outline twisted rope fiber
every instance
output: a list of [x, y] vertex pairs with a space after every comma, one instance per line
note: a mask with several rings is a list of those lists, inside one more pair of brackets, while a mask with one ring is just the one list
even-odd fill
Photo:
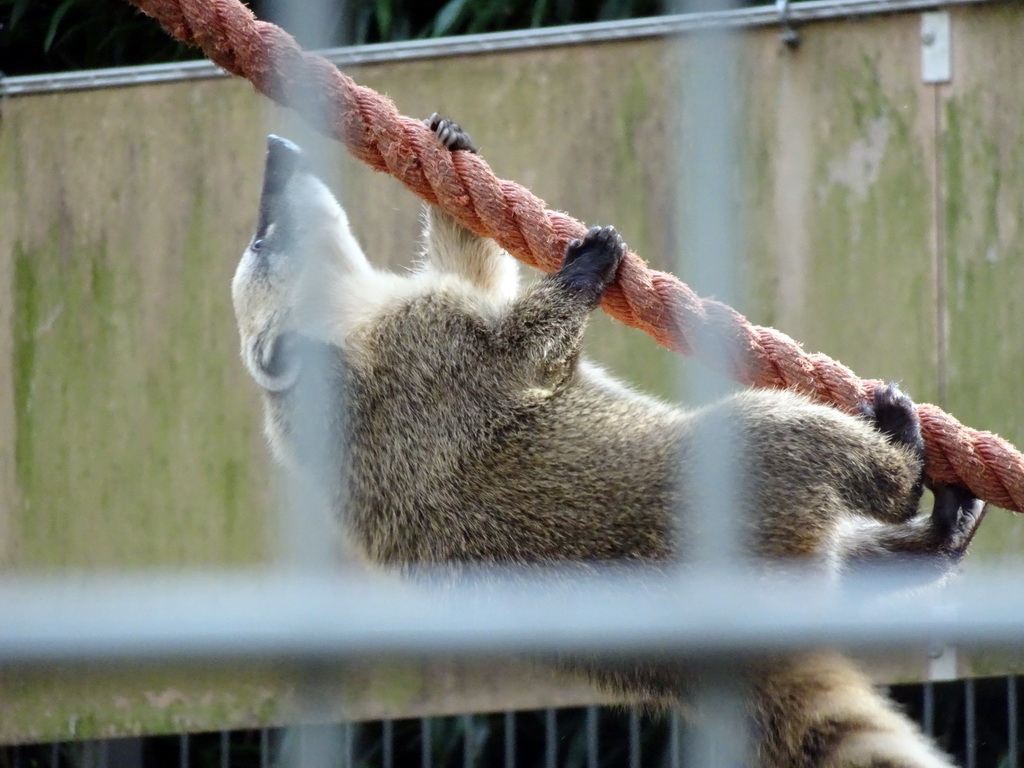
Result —
[[[548, 273], [558, 270], [567, 242], [584, 234], [586, 226], [567, 215], [547, 210], [544, 203], [518, 184], [497, 178], [479, 155], [465, 152], [449, 153], [420, 121], [401, 115], [389, 99], [355, 82], [322, 57], [303, 51], [289, 34], [275, 25], [257, 20], [239, 0], [128, 0], [161, 23], [173, 37], [201, 48], [215, 64], [250, 81], [259, 92], [283, 105], [293, 107], [320, 132], [344, 143], [352, 154], [376, 170], [390, 173], [426, 202], [440, 206], [472, 231], [494, 239], [517, 258]], [[850, 369], [824, 355], [805, 353], [796, 341], [774, 329], [752, 325], [738, 312], [719, 302], [701, 298], [671, 274], [649, 269], [639, 257], [629, 252], [601, 305], [625, 324], [642, 329], [670, 350], [704, 358], [744, 385], [793, 390], [853, 413], [881, 382], [858, 379]], [[977, 497], [1014, 511], [1024, 511], [1024, 457], [1008, 442], [991, 433], [968, 428], [932, 404], [917, 406], [927, 450], [927, 473], [935, 483], [964, 483]], [[729, 360], [721, 360], [723, 349], [729, 350]]]

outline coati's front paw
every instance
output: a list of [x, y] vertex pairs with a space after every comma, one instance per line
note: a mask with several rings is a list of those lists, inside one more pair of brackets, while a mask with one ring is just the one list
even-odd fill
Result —
[[860, 413], [872, 423], [892, 443], [910, 448], [923, 462], [925, 449], [919, 420], [914, 403], [894, 382], [875, 389], [872, 403], [862, 405]]
[[441, 117], [438, 113], [434, 113], [428, 120], [424, 121], [427, 126], [450, 151], [462, 150], [477, 153], [478, 149], [468, 134], [456, 123], [448, 119]]
[[956, 560], [960, 559], [965, 553], [987, 510], [987, 506], [964, 487], [941, 485], [934, 489], [934, 505], [931, 517], [931, 522], [934, 533], [940, 543], [940, 551]]
[[595, 303], [599, 301], [606, 288], [614, 279], [625, 252], [624, 243], [614, 227], [592, 227], [583, 239], [575, 239], [568, 244], [562, 265], [556, 276], [572, 293], [583, 296], [588, 302]]

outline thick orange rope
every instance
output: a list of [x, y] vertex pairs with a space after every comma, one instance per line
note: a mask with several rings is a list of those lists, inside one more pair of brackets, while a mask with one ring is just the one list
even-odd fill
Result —
[[[441, 206], [471, 230], [494, 239], [516, 257], [549, 273], [558, 269], [567, 241], [585, 233], [585, 226], [567, 215], [547, 210], [544, 203], [518, 184], [497, 178], [478, 154], [447, 152], [420, 121], [402, 116], [389, 99], [355, 82], [322, 57], [302, 51], [291, 36], [277, 26], [257, 20], [239, 0], [129, 0], [158, 21], [177, 39], [202, 48], [211, 60], [229, 72], [249, 79], [258, 91], [281, 104], [294, 107], [319, 131], [344, 143], [352, 154], [376, 170], [389, 172], [425, 201]], [[805, 353], [797, 342], [777, 330], [751, 325], [742, 315], [722, 303], [701, 298], [672, 275], [649, 269], [639, 257], [630, 252], [602, 303], [607, 312], [630, 326], [641, 328], [667, 348], [715, 362], [723, 348], [731, 351], [724, 372], [745, 385], [792, 389], [852, 413], [880, 382], [858, 379], [850, 369], [823, 355]], [[918, 405], [927, 451], [927, 471], [934, 482], [966, 484], [977, 497], [1015, 511], [1024, 511], [1024, 458], [1012, 445], [992, 433], [969, 429], [934, 405]]]

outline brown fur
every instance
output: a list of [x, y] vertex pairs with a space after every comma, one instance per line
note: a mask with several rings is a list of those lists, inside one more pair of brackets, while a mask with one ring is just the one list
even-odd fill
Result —
[[[744, 439], [735, 446], [735, 465], [743, 468], [748, 502], [742, 512], [745, 551], [763, 563], [798, 560], [833, 575], [853, 563], [919, 553], [953, 557], [959, 553], [939, 515], [917, 516], [922, 462], [919, 444], [886, 438], [870, 419], [848, 416], [782, 391], [748, 391], [690, 413], [632, 391], [578, 358], [586, 321], [621, 258], [622, 245], [612, 230], [592, 230], [585, 241], [571, 245], [562, 270], [519, 291], [510, 257], [434, 209], [426, 212], [426, 259], [410, 276], [391, 275], [372, 269], [353, 239], [342, 211], [292, 147], [271, 144], [258, 231], [232, 283], [244, 359], [266, 394], [267, 434], [276, 455], [296, 472], [310, 464], [295, 438], [295, 389], [308, 374], [304, 354], [316, 356], [328, 392], [318, 417], [328, 454], [322, 477], [351, 537], [372, 562], [406, 571], [422, 565], [594, 563], [602, 561], [658, 563], [687, 554], [686, 523], [692, 512], [680, 472], [700, 449], [700, 431], [727, 419]], [[950, 765], [843, 657], [818, 653], [761, 664], [752, 676], [751, 714], [759, 735], [758, 760], [763, 768]], [[679, 700], [691, 684], [684, 670], [653, 663], [591, 669], [593, 676], [635, 698]], [[467, 149], [457, 128], [435, 118], [433, 125], [449, 148]], [[673, 534], [677, 513], [682, 521], [681, 551]], [[319, 306], [322, 315], [309, 317], [306, 306]], [[331, 462], [345, 454], [344, 469]]]

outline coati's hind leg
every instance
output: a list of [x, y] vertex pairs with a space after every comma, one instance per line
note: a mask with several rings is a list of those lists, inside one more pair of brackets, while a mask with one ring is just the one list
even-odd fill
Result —
[[872, 520], [864, 520], [859, 527], [844, 532], [846, 560], [853, 564], [884, 564], [919, 559], [921, 565], [925, 565], [941, 574], [946, 572], [962, 559], [985, 514], [986, 506], [966, 489], [955, 486], [937, 486], [934, 490], [935, 499], [932, 512], [899, 524], [889, 524]]
[[582, 240], [574, 240], [568, 244], [561, 269], [531, 286], [512, 302], [499, 327], [495, 348], [501, 351], [501, 359], [494, 361], [499, 365], [510, 365], [515, 369], [512, 373], [525, 374], [528, 379], [541, 382], [545, 388], [555, 388], [569, 377], [577, 361], [587, 319], [614, 278], [626, 249], [614, 227], [592, 227]]
[[925, 449], [915, 405], [894, 383], [876, 389], [871, 403], [863, 406], [860, 412], [892, 443], [906, 448], [917, 458], [921, 468], [920, 475], [908, 500], [907, 519], [899, 524], [865, 519], [857, 527], [849, 527], [844, 531], [849, 561], [853, 563], [884, 563], [907, 557], [924, 557], [929, 565], [943, 574], [963, 557], [984, 515], [985, 505], [964, 488], [955, 486], [937, 486], [933, 489], [935, 499], [931, 515], [918, 515], [918, 507], [924, 484], [924, 463]]
[[[443, 273], [458, 274], [497, 300], [508, 299], [515, 295], [518, 285], [518, 274], [515, 261], [491, 239], [479, 236], [463, 227], [450, 215], [435, 206], [426, 206], [424, 216], [424, 267]], [[458, 124], [435, 114], [425, 122], [449, 151], [478, 152], [477, 147], [470, 137]]]
[[964, 555], [987, 511], [987, 505], [976, 497], [966, 488], [959, 486], [937, 486], [934, 490], [935, 501], [930, 520], [934, 538], [939, 542], [938, 548], [939, 552], [954, 561], [959, 561]]

